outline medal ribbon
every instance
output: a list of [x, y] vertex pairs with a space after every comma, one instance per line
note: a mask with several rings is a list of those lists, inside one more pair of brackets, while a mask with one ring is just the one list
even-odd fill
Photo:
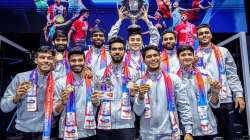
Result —
[[93, 106], [91, 99], [93, 91], [92, 90], [91, 83], [91, 79], [87, 78], [85, 78], [86, 86], [86, 97], [87, 95], [86, 102], [85, 116], [85, 120], [84, 127], [86, 129], [95, 129], [96, 127], [95, 117], [94, 113]]
[[[75, 95], [75, 91], [71, 92], [69, 96], [69, 100], [67, 101], [66, 110], [65, 124], [64, 133], [64, 139], [77, 139], [78, 137], [77, 127], [76, 116], [76, 112]], [[74, 81], [74, 79], [73, 72], [70, 71], [67, 75], [66, 81], [66, 85], [73, 85]]]
[[51, 71], [48, 75], [47, 85], [46, 89], [45, 102], [44, 108], [45, 112], [44, 129], [43, 134], [43, 140], [49, 140], [50, 138], [52, 122], [53, 103], [54, 91], [54, 83], [55, 85], [54, 81], [53, 76]]
[[[107, 55], [106, 50], [103, 46], [101, 49], [101, 54], [100, 67], [101, 69], [107, 66]], [[86, 56], [86, 62], [87, 64], [91, 64], [91, 56], [93, 52], [93, 48], [91, 48], [87, 51]]]
[[161, 55], [162, 62], [164, 65], [163, 66], [163, 70], [168, 73], [170, 72], [169, 61], [169, 57], [167, 49], [166, 51], [165, 49]]
[[[197, 90], [196, 96], [197, 98], [198, 112], [200, 120], [201, 126], [201, 128], [204, 134], [210, 134], [214, 131], [209, 123], [208, 114], [208, 106], [207, 99], [205, 91], [205, 86], [204, 81], [202, 77], [203, 74], [197, 69], [193, 70], [190, 70], [187, 72], [195, 76], [195, 82]], [[181, 79], [182, 77], [182, 71], [183, 70], [179, 69], [177, 74]]]

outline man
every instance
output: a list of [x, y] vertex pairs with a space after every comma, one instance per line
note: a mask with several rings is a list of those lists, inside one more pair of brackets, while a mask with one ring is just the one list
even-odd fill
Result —
[[53, 76], [52, 72], [54, 64], [55, 58], [55, 54], [54, 50], [47, 46], [41, 46], [37, 51], [35, 58], [36, 68], [33, 70], [17, 74], [7, 88], [1, 101], [1, 108], [3, 112], [9, 112], [17, 107], [17, 113], [16, 124], [15, 128], [16, 128], [21, 140], [30, 140], [35, 139], [40, 140], [45, 139], [49, 139], [50, 137], [51, 120], [53, 120], [52, 115], [54, 87], [55, 82]]
[[[141, 32], [141, 28], [139, 26], [137, 27], [130, 27], [126, 30], [128, 30], [128, 44], [129, 50], [128, 50], [126, 55], [125, 58], [126, 63], [128, 63], [129, 67], [135, 69], [140, 72], [139, 75], [140, 73], [139, 77], [145, 72], [145, 64], [143, 64], [143, 61], [140, 51], [143, 45], [143, 40]], [[150, 33], [150, 40], [149, 44], [155, 45], [158, 46], [160, 36], [158, 31], [156, 27], [149, 21], [148, 16], [148, 11], [144, 8], [142, 8], [142, 14], [143, 12], [142, 18], [147, 25], [149, 29]], [[120, 7], [122, 8], [118, 9], [118, 14], [119, 18], [117, 22], [112, 26], [111, 30], [108, 35], [108, 37], [109, 39], [118, 35], [122, 21], [126, 18], [124, 15], [125, 9], [124, 7]], [[134, 78], [135, 80], [139, 78], [135, 78]]]
[[47, 14], [47, 24], [49, 24], [54, 23], [57, 16], [61, 16], [66, 17], [66, 13], [67, 13], [66, 9], [61, 2], [61, 0], [55, 0], [54, 4], [53, 4], [48, 7]]
[[211, 108], [218, 108], [220, 104], [219, 103], [219, 98], [218, 94], [219, 94], [221, 88], [221, 84], [217, 81], [211, 81], [211, 74], [207, 71], [203, 70], [199, 70], [193, 65], [194, 61], [194, 50], [192, 46], [181, 46], [177, 51], [178, 58], [181, 66], [177, 73], [177, 74], [182, 80], [184, 84], [188, 87], [187, 90], [187, 97], [190, 103], [193, 116], [193, 122], [194, 120], [193, 128], [192, 132], [194, 140], [213, 140], [217, 132], [217, 127], [216, 120], [212, 111]]
[[81, 47], [85, 50], [87, 49], [86, 46], [86, 41], [85, 43], [86, 39], [88, 30], [88, 26], [89, 26], [87, 21], [86, 21], [89, 16], [89, 12], [88, 9], [84, 8], [80, 11], [80, 18], [73, 22], [73, 23], [68, 33], [68, 39], [71, 41], [69, 41], [72, 45], [72, 47]]
[[69, 0], [68, 3], [68, 15], [71, 16], [76, 13], [79, 13], [81, 9], [86, 8], [86, 6], [84, 5], [82, 0]]
[[[211, 41], [212, 37], [213, 37], [211, 31], [210, 26], [206, 24], [202, 24], [197, 27], [197, 35], [200, 45], [196, 55], [200, 58], [199, 59], [198, 65], [200, 69], [205, 69], [209, 71], [212, 75], [212, 80], [218, 80], [222, 85], [222, 89], [219, 95], [221, 102], [219, 109], [215, 110], [215, 114], [218, 118], [219, 134], [223, 136], [223, 139], [230, 140], [234, 139], [233, 127], [234, 119], [234, 112], [233, 114], [235, 108], [239, 108], [240, 114], [245, 108], [245, 103], [243, 95], [243, 90], [239, 78], [237, 74], [237, 68], [233, 58], [229, 51], [225, 48], [214, 45]], [[234, 100], [235, 106], [233, 103]]]
[[179, 46], [184, 45], [189, 45], [194, 46], [194, 40], [196, 37], [196, 30], [195, 25], [189, 22], [188, 19], [188, 14], [184, 12], [181, 13], [182, 18], [182, 22], [176, 26], [175, 30], [177, 37], [179, 45]]
[[176, 74], [179, 68], [179, 62], [176, 53], [176, 39], [175, 32], [170, 31], [166, 30], [163, 33], [162, 37], [162, 41], [163, 51], [161, 53], [162, 68], [165, 72], [170, 73], [168, 72]]
[[179, 78], [175, 75], [166, 73], [161, 69], [160, 64], [160, 53], [158, 48], [154, 46], [150, 45], [144, 48], [142, 52], [144, 62], [147, 66], [147, 71], [143, 78], [136, 83], [140, 84], [139, 91], [137, 88], [138, 93], [135, 99], [135, 102], [133, 107], [136, 114], [141, 116], [140, 129], [140, 134], [143, 140], [151, 140], [162, 139], [166, 140], [175, 139], [179, 139], [180, 135], [177, 112], [179, 113], [179, 117], [181, 122], [185, 129], [184, 133], [185, 137], [185, 140], [192, 140], [192, 118], [191, 109], [187, 98], [184, 98], [187, 96], [186, 89]]
[[53, 37], [52, 44], [55, 47], [56, 51], [56, 57], [55, 55], [56, 60], [55, 67], [54, 71], [56, 72], [56, 79], [59, 79], [61, 77], [65, 77], [68, 72], [69, 72], [70, 68], [69, 64], [68, 63], [68, 59], [67, 57], [68, 53], [67, 48], [68, 40], [66, 35], [63, 31], [59, 30], [58, 30]]
[[135, 131], [134, 126], [135, 116], [131, 108], [131, 101], [132, 101], [127, 85], [133, 75], [133, 71], [129, 68], [127, 64], [123, 62], [123, 58], [125, 53], [125, 45], [124, 40], [119, 37], [114, 37], [109, 40], [109, 51], [111, 58], [111, 62], [108, 66], [97, 73], [95, 83], [95, 91], [92, 100], [98, 107], [100, 104], [98, 115], [97, 138], [100, 140], [109, 140], [114, 139], [127, 140], [131, 140], [135, 138]]
[[92, 46], [85, 54], [86, 54], [86, 64], [91, 67], [92, 71], [94, 74], [100, 70], [106, 67], [110, 62], [110, 57], [106, 50], [104, 43], [105, 43], [105, 37], [104, 30], [98, 27], [95, 27], [91, 33], [91, 41], [93, 45]]
[[68, 58], [70, 66], [70, 70], [66, 77], [59, 79], [57, 83], [55, 93], [54, 114], [57, 115], [61, 114], [59, 124], [59, 138], [70, 139], [78, 139], [82, 140], [89, 139], [87, 140], [95, 139], [95, 135], [96, 131], [95, 130], [96, 126], [95, 119], [94, 108], [91, 101], [92, 91], [92, 85], [90, 79], [84, 77], [84, 73], [85, 58], [84, 53], [81, 48], [76, 47], [69, 51]]
[[[56, 60], [54, 72], [55, 72], [55, 79], [58, 79], [62, 77], [66, 77], [67, 74], [70, 70], [70, 68], [68, 60], [68, 53], [67, 46], [68, 42], [66, 34], [63, 31], [59, 30], [58, 30], [53, 37], [52, 44], [54, 46], [56, 50], [56, 54], [55, 58]], [[86, 66], [84, 69], [85, 76], [92, 77], [92, 73], [89, 67]]]
[[159, 16], [165, 19], [167, 19], [171, 18], [171, 9], [170, 11], [171, 7], [171, 3], [170, 0], [156, 0], [157, 6], [157, 10], [155, 14], [156, 15], [161, 15]]

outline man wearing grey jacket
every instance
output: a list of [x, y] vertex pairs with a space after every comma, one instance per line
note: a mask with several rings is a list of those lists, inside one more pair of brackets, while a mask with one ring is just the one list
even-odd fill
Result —
[[[126, 62], [129, 66], [130, 67], [139, 71], [139, 75], [134, 79], [138, 79], [141, 75], [143, 75], [146, 69], [144, 64], [143, 61], [140, 51], [143, 45], [143, 40], [140, 26], [136, 26], [136, 27], [131, 26], [127, 29], [128, 33], [128, 49], [124, 57]], [[150, 40], [149, 44], [153, 45], [158, 46], [160, 38], [160, 37], [159, 33], [157, 29], [148, 18], [148, 13], [147, 9], [143, 8], [142, 7], [142, 12], [143, 14], [141, 18], [147, 25], [149, 29], [150, 35]], [[124, 16], [125, 8], [126, 7], [120, 7], [122, 8], [118, 9], [118, 14], [119, 18], [117, 22], [113, 25], [108, 35], [108, 39], [109, 39], [118, 35], [122, 22], [126, 17]]]
[[193, 126], [191, 110], [188, 99], [185, 97], [187, 96], [186, 89], [179, 77], [173, 74], [169, 74], [163, 71], [160, 66], [160, 53], [158, 48], [154, 46], [149, 46], [144, 48], [142, 53], [144, 61], [147, 66], [147, 70], [146, 73], [141, 80], [137, 81], [137, 84], [140, 84], [140, 86], [137, 90], [138, 93], [135, 98], [135, 102], [133, 107], [134, 111], [137, 115], [141, 116], [140, 127], [140, 134], [143, 140], [154, 140], [158, 139], [165, 140], [180, 139], [180, 129], [178, 119], [179, 118], [181, 122], [185, 129], [184, 134], [184, 140], [192, 140], [192, 124]]
[[[219, 95], [221, 102], [219, 109], [215, 110], [215, 114], [218, 119], [220, 133], [218, 134], [222, 135], [223, 139], [230, 140], [234, 139], [233, 127], [234, 119], [234, 112], [233, 114], [235, 108], [239, 108], [239, 112], [242, 112], [245, 108], [245, 103], [243, 93], [243, 89], [239, 78], [237, 74], [237, 68], [233, 58], [229, 51], [223, 47], [219, 47], [215, 45], [211, 42], [212, 36], [211, 30], [209, 25], [205, 24], [200, 24], [202, 25], [197, 26], [197, 36], [200, 44], [199, 48], [197, 52], [197, 56], [199, 57], [198, 66], [200, 69], [204, 69], [209, 71], [212, 75], [212, 80], [218, 80], [222, 85], [222, 89]], [[234, 100], [235, 104], [232, 104]]]

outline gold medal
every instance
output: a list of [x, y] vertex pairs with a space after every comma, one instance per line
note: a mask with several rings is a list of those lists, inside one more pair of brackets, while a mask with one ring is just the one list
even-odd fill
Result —
[[129, 89], [133, 88], [133, 82], [129, 81], [127, 85], [127, 86]]
[[153, 81], [150, 79], [148, 80], [147, 80], [146, 84], [150, 86], [151, 88], [153, 84]]
[[212, 80], [210, 76], [209, 76], [206, 78], [208, 83], [211, 84], [212, 84], [213, 81]]

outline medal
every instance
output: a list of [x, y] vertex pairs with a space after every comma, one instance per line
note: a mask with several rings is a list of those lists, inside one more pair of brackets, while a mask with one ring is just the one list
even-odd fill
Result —
[[144, 113], [144, 118], [151, 118], [151, 111], [150, 100], [149, 95], [147, 92], [145, 95], [144, 102], [145, 106]]
[[93, 106], [91, 102], [88, 102], [87, 105], [86, 109], [85, 112], [86, 110], [85, 117], [84, 128], [87, 129], [95, 129], [96, 128], [95, 117], [91, 114], [94, 114]]
[[111, 129], [111, 102], [109, 101], [103, 101], [101, 105], [101, 106], [98, 118], [98, 127], [96, 128], [101, 129]]
[[29, 89], [27, 93], [27, 98], [26, 102], [27, 106], [27, 111], [30, 112], [34, 112], [38, 110], [37, 95], [36, 91], [37, 92], [35, 84], [34, 86], [33, 84], [32, 88]]

